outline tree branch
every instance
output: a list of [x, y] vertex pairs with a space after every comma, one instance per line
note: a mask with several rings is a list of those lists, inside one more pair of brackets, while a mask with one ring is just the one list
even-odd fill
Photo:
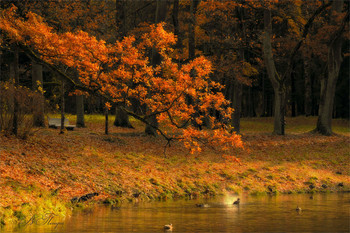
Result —
[[285, 81], [285, 79], [290, 75], [288, 75], [291, 71], [293, 65], [294, 59], [303, 42], [305, 41], [306, 37], [308, 34], [310, 27], [311, 27], [314, 20], [320, 13], [332, 4], [332, 1], [331, 1], [326, 4], [322, 4], [313, 14], [309, 19], [305, 25], [304, 28], [303, 32], [302, 37], [295, 46], [292, 51], [289, 59], [286, 71], [283, 75], [282, 80]]

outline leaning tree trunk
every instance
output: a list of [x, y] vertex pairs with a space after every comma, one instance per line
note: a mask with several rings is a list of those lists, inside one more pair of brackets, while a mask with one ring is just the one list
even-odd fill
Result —
[[271, 40], [272, 29], [271, 20], [271, 11], [268, 9], [264, 9], [264, 30], [262, 38], [263, 48], [263, 55], [265, 64], [267, 71], [268, 76], [272, 84], [274, 91], [274, 129], [273, 134], [284, 135], [284, 112], [285, 92], [284, 83], [282, 79], [278, 75], [273, 58]]
[[76, 98], [76, 111], [77, 119], [76, 123], [77, 127], [81, 128], [85, 127], [84, 112], [84, 95], [77, 95]]
[[[321, 81], [321, 94], [319, 110], [319, 114], [317, 124], [315, 131], [316, 131], [324, 135], [332, 135], [332, 127], [331, 127], [333, 107], [337, 81], [339, 74], [340, 67], [342, 62], [342, 55], [341, 50], [343, 41], [341, 36], [344, 29], [349, 16], [349, 10], [343, 21], [341, 26], [334, 34], [331, 42], [328, 49], [328, 72], [326, 76]], [[333, 10], [338, 13], [342, 11], [343, 5], [343, 0], [333, 1]]]
[[34, 126], [40, 127], [44, 127], [45, 125], [44, 110], [44, 104], [45, 102], [43, 94], [43, 74], [42, 65], [32, 60], [32, 87], [33, 91], [38, 91], [41, 95], [39, 102], [38, 101], [37, 106], [33, 113], [33, 122]]

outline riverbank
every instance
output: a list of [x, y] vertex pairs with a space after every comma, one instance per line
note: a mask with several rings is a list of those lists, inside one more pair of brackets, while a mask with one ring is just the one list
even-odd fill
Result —
[[[0, 223], [8, 225], [28, 218], [35, 212], [51, 211], [56, 214], [65, 215], [70, 212], [71, 207], [76, 206], [70, 201], [90, 193], [99, 193], [86, 200], [82, 200], [77, 204], [108, 200], [110, 203], [126, 201], [141, 201], [163, 199], [178, 197], [193, 198], [200, 196], [217, 195], [225, 192], [244, 193], [259, 195], [285, 193], [350, 191], [350, 166], [349, 162], [350, 144], [349, 121], [333, 120], [334, 130], [337, 134], [329, 137], [307, 133], [315, 124], [316, 118], [308, 118], [300, 117], [287, 119], [286, 136], [272, 135], [272, 118], [242, 119], [242, 132], [246, 150], [236, 150], [234, 156], [221, 156], [210, 150], [205, 150], [202, 154], [192, 155], [179, 143], [173, 143], [163, 156], [165, 141], [160, 137], [148, 137], [143, 134], [143, 125], [133, 121], [135, 129], [124, 129], [110, 126], [110, 135], [104, 135], [103, 117], [87, 116], [86, 120], [87, 128], [79, 128], [61, 135], [57, 129], [37, 129], [34, 135], [25, 140], [0, 135]], [[69, 118], [73, 123], [75, 118]]]

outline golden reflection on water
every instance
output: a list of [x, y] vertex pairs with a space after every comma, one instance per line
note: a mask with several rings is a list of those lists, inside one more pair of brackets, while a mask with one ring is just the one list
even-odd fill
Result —
[[[238, 206], [232, 204], [238, 196], [227, 196], [206, 200], [205, 199], [188, 201], [184, 200], [162, 202], [132, 203], [125, 204], [118, 210], [112, 209], [108, 206], [102, 206], [91, 210], [73, 214], [71, 218], [67, 219], [63, 226], [58, 226], [57, 229], [38, 227], [36, 232], [164, 232], [163, 225], [173, 223], [173, 232], [277, 232], [349, 232], [350, 193], [342, 194], [316, 194], [311, 200], [309, 195], [289, 195], [254, 197], [250, 196], [240, 196], [241, 202]], [[195, 207], [197, 203], [209, 203], [209, 208]], [[303, 211], [296, 211], [297, 206], [301, 207]]]

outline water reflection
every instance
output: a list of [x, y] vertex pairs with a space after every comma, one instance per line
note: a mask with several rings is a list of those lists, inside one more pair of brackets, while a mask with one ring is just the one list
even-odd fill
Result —
[[[46, 232], [164, 232], [164, 225], [173, 224], [173, 232], [291, 232], [349, 232], [350, 193], [342, 194], [316, 194], [312, 200], [309, 195], [290, 195], [255, 197], [247, 196], [240, 196], [241, 201], [239, 205], [231, 204], [238, 198], [234, 196], [228, 196], [207, 200], [175, 201], [129, 204], [125, 204], [119, 209], [103, 206], [90, 211], [75, 214], [62, 225], [55, 229], [46, 228]], [[196, 207], [196, 203], [206, 203], [210, 206], [206, 208]], [[297, 206], [301, 207], [302, 211], [296, 211]]]

